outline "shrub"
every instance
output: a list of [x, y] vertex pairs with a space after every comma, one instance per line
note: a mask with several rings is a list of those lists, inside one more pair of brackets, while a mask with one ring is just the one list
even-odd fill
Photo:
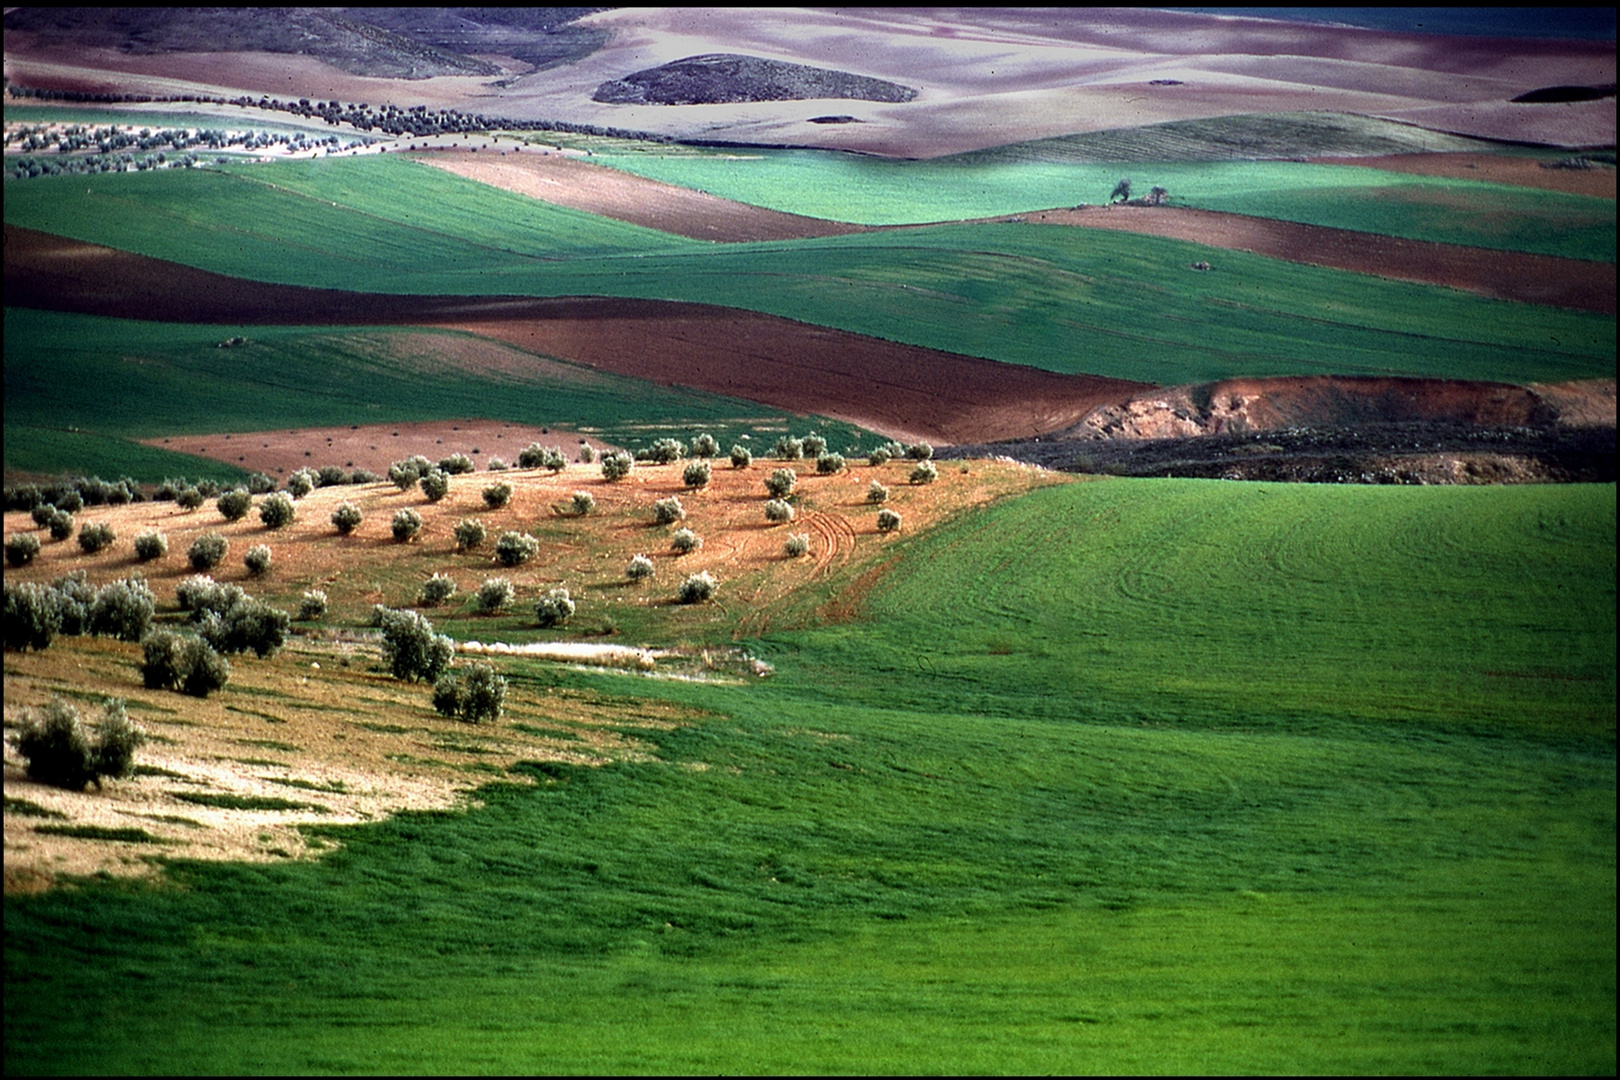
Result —
[[845, 467], [845, 459], [841, 454], [834, 452], [823, 452], [817, 456], [816, 462], [818, 473], [826, 475], [835, 474], [842, 471]]
[[5, 543], [5, 553], [8, 564], [14, 567], [20, 567], [28, 564], [38, 555], [41, 546], [37, 537], [30, 533], [18, 533], [6, 538]]
[[395, 513], [391, 522], [391, 531], [396, 542], [408, 542], [417, 536], [422, 527], [422, 518], [417, 512], [408, 508], [404, 508]]
[[144, 686], [149, 689], [170, 689], [205, 698], [210, 692], [223, 688], [230, 678], [230, 667], [226, 659], [199, 637], [163, 630], [155, 630], [142, 641], [144, 658], [141, 668]]
[[433, 706], [439, 713], [473, 723], [498, 721], [501, 715], [507, 690], [507, 680], [495, 672], [493, 666], [486, 663], [476, 662], [469, 665], [464, 674], [448, 671], [434, 683]]
[[376, 483], [383, 479], [375, 473], [365, 468], [356, 468], [350, 475], [349, 481], [350, 485], [360, 485]]
[[924, 440], [906, 447], [905, 456], [911, 460], [925, 461], [933, 458], [934, 448]]
[[808, 553], [810, 542], [808, 533], [795, 533], [788, 536], [784, 545], [785, 554], [791, 558], [801, 557]]
[[338, 486], [350, 483], [350, 475], [341, 467], [333, 465], [319, 467], [315, 474], [317, 485], [321, 487]]
[[880, 447], [870, 452], [868, 456], [868, 462], [871, 467], [880, 467], [887, 463], [891, 458], [890, 451], [883, 447]]
[[797, 476], [795, 471], [790, 468], [777, 468], [765, 479], [764, 484], [768, 493], [775, 499], [784, 499], [795, 490]]
[[453, 597], [457, 590], [456, 581], [445, 575], [436, 572], [422, 586], [418, 599], [419, 606], [438, 606]]
[[901, 516], [895, 511], [888, 509], [882, 509], [877, 516], [877, 526], [880, 532], [891, 532], [899, 529], [902, 521]]
[[289, 614], [262, 601], [248, 596], [236, 587], [224, 586], [220, 591], [231, 598], [225, 610], [209, 609], [194, 612], [201, 638], [220, 653], [239, 653], [251, 650], [262, 659], [273, 655], [284, 645], [290, 629], [291, 618]]
[[142, 578], [132, 577], [126, 580], [110, 582], [98, 590], [88, 612], [87, 628], [91, 634], [111, 637], [128, 642], [139, 642], [149, 630], [155, 611], [155, 596]]
[[474, 472], [476, 467], [470, 457], [462, 453], [454, 453], [440, 460], [437, 468], [448, 475], [455, 475], [466, 474]]
[[653, 508], [655, 522], [660, 525], [667, 525], [683, 519], [685, 515], [685, 510], [677, 496], [671, 496], [656, 501]]
[[783, 500], [773, 499], [766, 502], [764, 506], [764, 511], [767, 521], [773, 524], [787, 523], [795, 519], [795, 511], [792, 505]]
[[227, 539], [217, 532], [209, 532], [200, 536], [193, 542], [188, 551], [188, 559], [193, 568], [200, 571], [211, 569], [219, 564], [226, 556], [229, 545]]
[[487, 461], [486, 467], [487, 471], [506, 471], [509, 467], [507, 462], [502, 458], [498, 456], [491, 456]]
[[272, 553], [270, 547], [261, 544], [250, 548], [244, 556], [244, 564], [252, 575], [261, 575], [268, 571], [272, 560]]
[[572, 507], [575, 514], [582, 516], [588, 515], [595, 510], [595, 498], [590, 492], [579, 491], [572, 494]]
[[454, 529], [454, 535], [459, 550], [467, 550], [481, 545], [487, 537], [486, 529], [483, 523], [477, 519], [468, 518], [459, 520]]
[[48, 526], [54, 514], [58, 513], [58, 508], [52, 503], [40, 503], [31, 509], [30, 514], [32, 520], [36, 526], [43, 528]]
[[353, 533], [363, 521], [363, 512], [351, 502], [344, 501], [335, 508], [330, 519], [339, 534], [347, 536]]
[[568, 461], [566, 456], [560, 447], [554, 447], [545, 449], [541, 462], [542, 466], [555, 474], [567, 468]]
[[8, 581], [3, 586], [4, 604], [3, 629], [5, 649], [21, 651], [29, 649], [40, 650], [47, 649], [62, 628], [62, 599], [55, 589], [33, 582], [27, 582], [15, 585]]
[[515, 598], [515, 590], [509, 579], [502, 577], [495, 577], [484, 580], [476, 595], [476, 608], [480, 613], [493, 614], [511, 604]]
[[449, 489], [449, 475], [443, 471], [435, 468], [421, 477], [419, 484], [426, 498], [431, 502], [436, 502], [444, 498]]
[[328, 596], [323, 590], [315, 589], [304, 592], [301, 597], [298, 617], [299, 621], [311, 621], [323, 617], [328, 609]]
[[216, 507], [224, 518], [228, 521], [235, 522], [245, 517], [252, 504], [252, 496], [244, 489], [238, 488], [222, 493], [216, 502]]
[[593, 463], [596, 459], [597, 455], [595, 449], [587, 443], [582, 442], [577, 453], [577, 460], [582, 463], [587, 464]]
[[204, 499], [213, 498], [220, 494], [222, 487], [218, 482], [211, 479], [202, 478], [197, 481], [195, 486]]
[[518, 467], [524, 469], [541, 467], [545, 457], [546, 449], [536, 442], [526, 447], [519, 453], [518, 462]]
[[259, 512], [262, 523], [269, 529], [280, 529], [293, 521], [296, 515], [295, 503], [286, 493], [278, 492], [265, 497], [259, 508]]
[[275, 480], [267, 474], [260, 472], [255, 472], [249, 476], [246, 483], [248, 492], [255, 495], [267, 494], [275, 490], [276, 486]]
[[866, 501], [871, 504], [878, 505], [887, 501], [890, 493], [888, 488], [877, 480], [872, 480], [867, 487]]
[[211, 611], [223, 613], [238, 597], [246, 595], [238, 586], [219, 583], [207, 575], [193, 575], [180, 583], [176, 590], [177, 601], [182, 609], [194, 613], [194, 618], [204, 612]]
[[687, 576], [678, 589], [678, 599], [680, 603], [685, 604], [704, 602], [711, 599], [717, 587], [717, 581], [706, 571]]
[[496, 556], [502, 565], [510, 567], [519, 565], [534, 557], [539, 552], [539, 543], [535, 538], [520, 532], [510, 531], [502, 534], [496, 542]]
[[482, 499], [490, 509], [498, 509], [509, 505], [513, 490], [511, 484], [504, 482], [497, 482], [485, 487], [482, 492]]
[[86, 503], [82, 495], [76, 488], [67, 488], [52, 495], [48, 501], [58, 509], [71, 514], [79, 512]]
[[930, 460], [921, 460], [911, 472], [909, 479], [912, 484], [925, 484], [934, 482], [938, 475], [937, 468]]
[[692, 440], [690, 452], [693, 458], [706, 459], [717, 456], [719, 452], [719, 446], [717, 440], [711, 435], [707, 433], [701, 433]]
[[14, 745], [27, 761], [27, 775], [37, 781], [80, 792], [90, 782], [100, 788], [102, 777], [125, 778], [133, 775], [135, 751], [147, 741], [144, 731], [129, 720], [123, 700], [105, 699], [102, 716], [92, 731], [87, 731], [75, 707], [57, 697], [40, 709], [25, 709]]
[[687, 447], [679, 440], [667, 437], [656, 440], [647, 451], [648, 459], [659, 464], [668, 464], [679, 460], [685, 456]]
[[698, 459], [687, 464], [683, 471], [683, 482], [686, 487], [694, 489], [703, 488], [710, 483], [712, 473], [710, 463], [703, 459]]
[[690, 529], [683, 528], [675, 531], [671, 538], [671, 548], [679, 554], [686, 554], [703, 546], [703, 540]]
[[61, 633], [67, 636], [76, 636], [87, 632], [90, 610], [96, 598], [97, 590], [88, 583], [85, 571], [77, 569], [51, 582], [51, 588], [57, 595], [61, 618]]
[[629, 453], [621, 451], [603, 453], [600, 462], [600, 467], [603, 478], [611, 482], [620, 480], [629, 475], [634, 466], [634, 459]]
[[56, 509], [50, 514], [46, 525], [53, 540], [62, 541], [68, 539], [73, 533], [75, 526], [75, 520], [72, 514], [64, 510]]
[[804, 437], [801, 441], [802, 454], [807, 458], [818, 457], [826, 451], [826, 439], [813, 433]]
[[31, 483], [23, 484], [5, 487], [5, 507], [6, 511], [32, 510], [41, 504], [43, 498], [37, 485]]
[[394, 678], [410, 681], [424, 680], [435, 681], [449, 668], [453, 655], [453, 644], [447, 636], [436, 634], [430, 622], [418, 613], [383, 608], [381, 612], [384, 657]]
[[420, 474], [413, 464], [408, 461], [402, 460], [391, 463], [386, 475], [388, 481], [394, 484], [399, 490], [404, 491], [415, 485], [420, 478]]
[[537, 602], [535, 611], [539, 626], [544, 627], [559, 626], [568, 620], [576, 611], [576, 605], [566, 588], [553, 588]]
[[179, 491], [175, 497], [176, 504], [187, 511], [198, 509], [204, 501], [204, 495], [197, 487], [186, 487]]
[[748, 448], [738, 444], [734, 444], [729, 453], [731, 466], [735, 469], [747, 468], [752, 462], [752, 453]]
[[294, 499], [300, 499], [308, 495], [316, 487], [318, 475], [307, 469], [296, 471], [288, 477], [286, 484], [286, 492]]
[[168, 543], [165, 535], [159, 532], [153, 531], [137, 535], [134, 540], [134, 548], [138, 558], [142, 561], [151, 561], [166, 555], [168, 548]]
[[648, 556], [644, 554], [636, 554], [630, 561], [626, 570], [627, 577], [633, 581], [639, 581], [653, 576], [655, 572], [655, 566]]

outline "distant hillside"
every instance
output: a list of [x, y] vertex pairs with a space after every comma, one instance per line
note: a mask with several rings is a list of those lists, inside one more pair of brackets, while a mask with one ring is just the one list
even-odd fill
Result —
[[1317, 111], [1292, 113], [1240, 115], [1157, 124], [1028, 141], [940, 159], [966, 164], [1211, 161], [1375, 156], [1406, 153], [1479, 151], [1491, 147], [1487, 142], [1425, 130], [1412, 126], [1351, 114]]
[[612, 104], [654, 104], [675, 105], [797, 100], [824, 98], [868, 100], [882, 102], [905, 102], [913, 99], [918, 91], [888, 81], [834, 70], [736, 54], [708, 54], [686, 58], [600, 84], [591, 100]]

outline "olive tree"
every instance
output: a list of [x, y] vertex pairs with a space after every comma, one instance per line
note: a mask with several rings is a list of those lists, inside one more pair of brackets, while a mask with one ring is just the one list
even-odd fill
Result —
[[196, 538], [188, 550], [188, 559], [193, 568], [199, 571], [211, 569], [219, 564], [225, 557], [228, 552], [229, 544], [227, 538], [216, 532], [208, 532]]
[[539, 550], [539, 541], [533, 537], [521, 532], [511, 531], [502, 534], [498, 539], [496, 545], [496, 556], [502, 565], [510, 567], [520, 565], [537, 555]]
[[436, 681], [450, 666], [454, 650], [453, 644], [447, 636], [435, 633], [432, 624], [417, 612], [381, 608], [380, 613], [384, 657], [394, 678], [409, 681]]
[[479, 520], [474, 518], [464, 518], [457, 522], [453, 530], [458, 549], [467, 550], [480, 546], [485, 540], [487, 535], [486, 526]]
[[685, 510], [677, 496], [670, 496], [655, 502], [653, 509], [655, 522], [660, 525], [667, 525], [686, 518]]
[[485, 580], [476, 594], [476, 608], [482, 614], [494, 614], [512, 603], [515, 598], [515, 590], [510, 580], [503, 577], [494, 577]]
[[330, 519], [339, 534], [347, 536], [353, 533], [363, 521], [363, 512], [351, 502], [344, 501], [335, 508]]
[[396, 542], [404, 543], [413, 540], [419, 533], [422, 527], [422, 519], [419, 513], [409, 508], [404, 508], [397, 511], [393, 516], [391, 523], [391, 531]]
[[704, 602], [712, 598], [718, 583], [706, 570], [688, 576], [679, 587], [677, 598], [681, 604], [690, 604]]
[[417, 602], [421, 606], [437, 606], [447, 601], [455, 595], [457, 588], [455, 581], [448, 576], [441, 573], [435, 573], [422, 585]]
[[447, 671], [436, 680], [433, 691], [434, 709], [443, 715], [457, 718], [469, 723], [494, 722], [501, 718], [508, 685], [506, 679], [495, 672], [492, 665], [480, 661], [468, 665], [464, 672]]
[[79, 532], [78, 542], [82, 550], [88, 554], [93, 554], [108, 548], [116, 539], [116, 533], [112, 526], [104, 522], [86, 524]]
[[792, 505], [783, 500], [777, 499], [771, 499], [764, 504], [764, 513], [767, 521], [773, 524], [779, 524], [789, 522], [795, 519], [795, 511]]
[[162, 532], [150, 531], [136, 536], [134, 540], [134, 547], [137, 557], [142, 561], [151, 561], [166, 555], [168, 548], [168, 542], [166, 537]]
[[18, 732], [12, 743], [27, 763], [27, 775], [34, 780], [80, 792], [89, 783], [100, 789], [103, 777], [123, 779], [134, 774], [134, 754], [148, 740], [144, 731], [129, 720], [123, 700], [107, 698], [102, 705], [102, 715], [93, 728], [87, 728], [74, 705], [55, 697], [43, 707], [22, 710]]
[[795, 491], [797, 476], [796, 471], [791, 468], [777, 468], [771, 472], [764, 482], [767, 491], [773, 499], [784, 499]]
[[675, 531], [671, 537], [671, 548], [679, 554], [686, 554], [703, 547], [703, 540], [690, 529], [684, 528]]
[[268, 528], [273, 530], [283, 528], [296, 518], [296, 509], [292, 498], [282, 491], [266, 496], [260, 506], [259, 511], [262, 523]]
[[634, 466], [634, 457], [625, 451], [615, 451], [602, 454], [600, 461], [600, 467], [603, 478], [611, 482], [618, 481], [629, 475]]
[[566, 588], [559, 587], [551, 590], [537, 602], [535, 611], [539, 626], [544, 627], [558, 626], [567, 621], [575, 612], [577, 606]]
[[219, 496], [216, 502], [216, 507], [225, 520], [232, 522], [238, 521], [245, 517], [252, 505], [252, 496], [246, 489], [237, 488], [226, 492]]
[[630, 561], [626, 569], [626, 576], [633, 581], [643, 580], [654, 575], [655, 567], [650, 558], [644, 554], [636, 554]]

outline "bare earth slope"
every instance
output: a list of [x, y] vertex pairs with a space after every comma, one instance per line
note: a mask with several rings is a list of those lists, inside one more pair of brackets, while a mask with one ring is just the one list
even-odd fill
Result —
[[451, 297], [361, 294], [251, 282], [7, 225], [5, 231], [6, 300], [9, 305], [151, 320], [239, 325], [417, 325], [446, 327], [485, 335], [540, 353], [619, 373], [754, 400], [796, 412], [838, 417], [896, 437], [953, 443], [1033, 436], [1071, 426], [1095, 406], [1123, 400], [1146, 384], [1089, 376], [1067, 376], [896, 343], [744, 311], [706, 305], [606, 298]]

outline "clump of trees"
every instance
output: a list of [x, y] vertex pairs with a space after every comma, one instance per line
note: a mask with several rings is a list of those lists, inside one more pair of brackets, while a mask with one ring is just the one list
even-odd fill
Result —
[[440, 460], [438, 464], [438, 470], [448, 475], [468, 474], [474, 472], [477, 467], [469, 456], [463, 453], [454, 453]]
[[568, 464], [567, 458], [560, 447], [544, 447], [537, 443], [532, 443], [520, 452], [518, 462], [519, 468], [545, 468], [554, 473], [562, 471]]
[[442, 715], [457, 718], [469, 723], [496, 722], [501, 718], [508, 687], [507, 680], [488, 663], [474, 662], [463, 672], [447, 671], [434, 682], [433, 707]]
[[231, 673], [230, 665], [216, 650], [198, 636], [166, 630], [155, 630], [142, 641], [144, 657], [141, 667], [143, 683], [147, 689], [168, 689], [203, 698], [227, 685]]
[[140, 640], [150, 627], [155, 610], [155, 598], [144, 580], [137, 577], [111, 582], [98, 588], [89, 585], [82, 570], [61, 577], [48, 586], [33, 582], [4, 585], [4, 647], [19, 650], [48, 648], [58, 634], [77, 636], [84, 634], [113, 637], [132, 642]]
[[502, 565], [510, 567], [520, 565], [537, 555], [539, 550], [539, 541], [533, 537], [521, 532], [509, 531], [500, 536], [496, 544], [496, 556]]
[[647, 460], [659, 464], [669, 464], [680, 460], [686, 456], [686, 447], [680, 440], [668, 437], [657, 439], [644, 453]]
[[779, 437], [773, 448], [773, 456], [781, 460], [798, 460], [804, 458], [804, 444], [802, 439], [787, 435]]
[[288, 613], [249, 595], [237, 585], [218, 583], [205, 575], [186, 579], [177, 589], [177, 598], [182, 608], [189, 610], [191, 620], [203, 640], [221, 653], [241, 653], [251, 650], [261, 659], [273, 655], [284, 645], [289, 633], [291, 619]]
[[[37, 537], [30, 533], [17, 533], [5, 539], [5, 553], [8, 564], [14, 567], [20, 567], [28, 564], [38, 555], [41, 546]], [[139, 549], [139, 539], [137, 539], [137, 549]]]
[[44, 706], [22, 710], [18, 733], [11, 741], [27, 764], [27, 775], [34, 780], [80, 792], [90, 783], [100, 789], [103, 778], [123, 779], [133, 775], [136, 751], [148, 741], [144, 731], [129, 720], [123, 700], [109, 698], [104, 701], [101, 716], [93, 726], [87, 726], [74, 705], [55, 697]]
[[102, 522], [88, 524], [80, 530], [78, 541], [81, 548], [86, 554], [98, 553], [111, 545], [116, 539], [116, 532], [110, 524]]
[[536, 606], [536, 616], [539, 626], [545, 628], [560, 626], [575, 614], [577, 606], [566, 588], [560, 587], [549, 590], [547, 594], [538, 600]]
[[384, 657], [394, 678], [409, 681], [425, 680], [431, 682], [438, 680], [450, 667], [454, 650], [453, 644], [447, 636], [436, 633], [428, 620], [416, 612], [379, 607], [377, 614], [382, 631]]

